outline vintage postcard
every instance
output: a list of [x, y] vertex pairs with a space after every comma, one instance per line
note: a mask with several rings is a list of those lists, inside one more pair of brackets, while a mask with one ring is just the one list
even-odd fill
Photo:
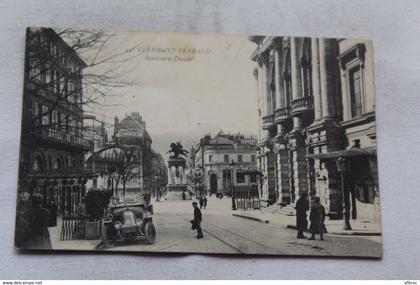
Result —
[[32, 27], [27, 29], [26, 43], [15, 245], [18, 249], [128, 251], [170, 253], [247, 254], [307, 256], [382, 257], [382, 246], [377, 161], [373, 57], [372, 42], [368, 40], [273, 36], [237, 36], [193, 34], [128, 32]]

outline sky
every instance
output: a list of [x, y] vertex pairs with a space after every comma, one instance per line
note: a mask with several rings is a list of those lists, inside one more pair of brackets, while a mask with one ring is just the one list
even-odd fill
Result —
[[220, 131], [256, 136], [258, 123], [257, 102], [257, 83], [253, 75], [255, 63], [249, 58], [257, 46], [248, 40], [247, 36], [228, 36], [218, 35], [159, 33], [115, 33], [101, 50], [98, 60], [117, 54], [125, 53], [117, 59], [128, 57], [129, 61], [99, 65], [87, 72], [105, 73], [113, 64], [118, 65], [118, 70], [123, 71], [120, 76], [129, 85], [109, 91], [113, 95], [105, 98], [105, 107], [95, 107], [96, 117], [112, 124], [114, 115], [121, 119], [126, 113], [139, 112], [146, 122], [146, 127], [152, 138], [168, 140], [168, 147], [171, 141], [189, 141], [193, 138], [198, 140], [202, 136], [208, 133], [214, 134]]

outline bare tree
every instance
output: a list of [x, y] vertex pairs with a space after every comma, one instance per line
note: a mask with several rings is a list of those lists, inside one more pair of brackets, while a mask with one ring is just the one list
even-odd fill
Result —
[[[28, 28], [26, 42], [24, 100], [36, 93], [49, 103], [41, 107], [24, 102], [24, 111], [22, 123], [22, 149], [29, 148], [33, 145], [34, 135], [51, 130], [57, 133], [57, 136], [66, 133], [81, 139], [84, 132], [94, 132], [93, 128], [85, 128], [83, 122], [83, 112], [103, 109], [109, 106], [106, 98], [118, 95], [118, 90], [133, 84], [125, 79], [125, 75], [130, 71], [128, 63], [138, 55], [128, 51], [134, 49], [128, 49], [118, 52], [109, 52], [108, 49], [117, 35], [113, 33], [107, 33], [101, 30], [50, 29], [44, 28]], [[28, 172], [29, 153], [22, 155], [21, 163], [27, 166], [20, 170], [21, 175]]]

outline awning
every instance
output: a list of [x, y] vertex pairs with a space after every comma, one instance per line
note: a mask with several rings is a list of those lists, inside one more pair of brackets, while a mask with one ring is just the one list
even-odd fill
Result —
[[327, 153], [314, 154], [310, 154], [306, 156], [307, 158], [320, 159], [334, 159], [340, 157], [344, 157], [344, 158], [348, 157], [365, 156], [376, 156], [376, 148], [377, 147], [373, 146], [372, 147], [360, 148], [354, 148], [345, 150], [341, 150]]

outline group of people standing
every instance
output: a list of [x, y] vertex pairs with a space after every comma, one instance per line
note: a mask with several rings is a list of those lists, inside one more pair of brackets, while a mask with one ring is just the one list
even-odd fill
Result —
[[43, 204], [43, 195], [36, 193], [30, 194], [26, 192], [22, 192], [18, 201], [18, 210], [19, 212], [17, 220], [16, 246], [28, 249], [51, 249], [51, 242], [48, 227], [55, 227], [57, 224], [57, 206], [51, 199], [45, 207]]
[[307, 212], [310, 209], [309, 219], [311, 223], [309, 229], [311, 236], [308, 240], [315, 240], [315, 235], [318, 234], [320, 235], [320, 240], [323, 240], [323, 234], [328, 232], [325, 225], [325, 218], [326, 214], [325, 209], [320, 202], [320, 198], [316, 196], [313, 201], [311, 207], [310, 207], [307, 193], [302, 193], [300, 197], [296, 203], [296, 224], [298, 232], [297, 237], [298, 239], [302, 239], [307, 237], [302, 233], [308, 229]]

